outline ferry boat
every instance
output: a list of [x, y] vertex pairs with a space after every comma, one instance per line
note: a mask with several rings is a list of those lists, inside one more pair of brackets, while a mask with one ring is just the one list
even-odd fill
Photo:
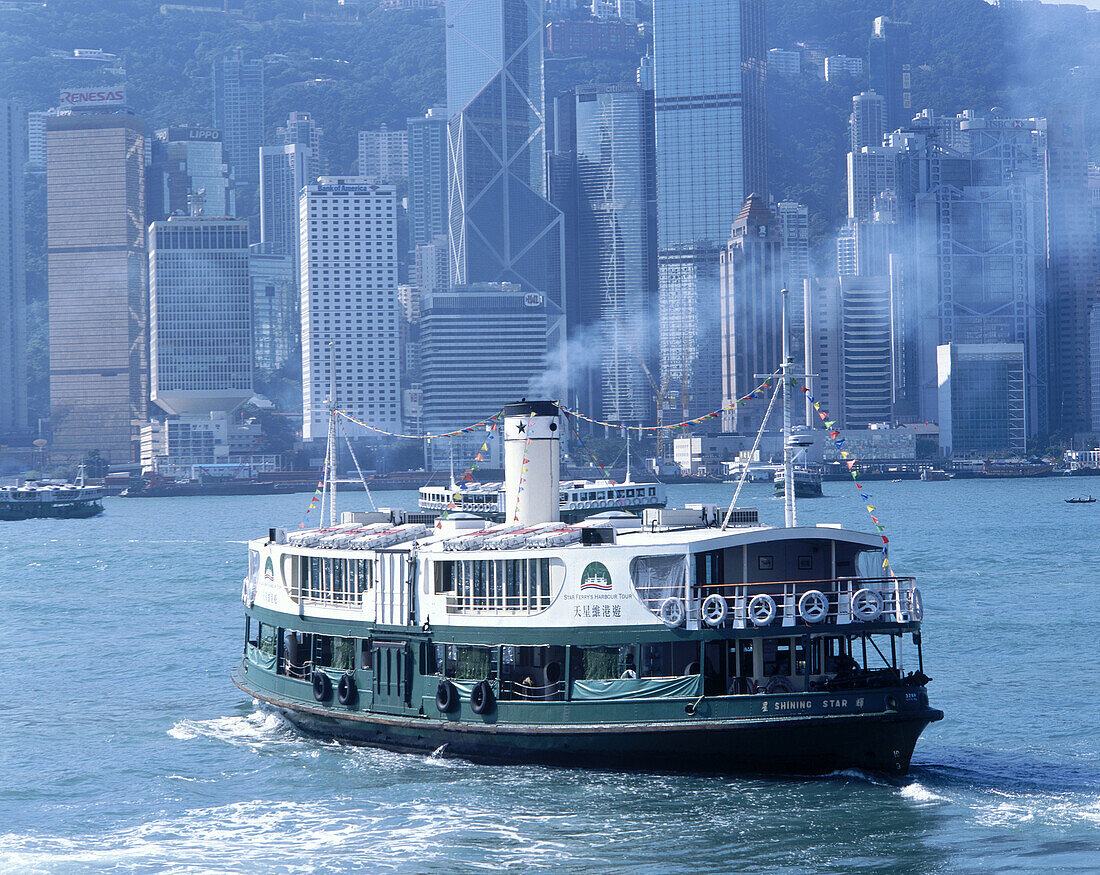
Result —
[[[667, 502], [665, 487], [661, 482], [637, 483], [629, 478], [624, 482], [573, 480], [561, 481], [559, 489], [559, 519], [564, 522], [573, 523], [602, 512], [621, 512], [637, 514], [648, 508], [665, 507]], [[459, 487], [453, 483], [449, 486], [424, 486], [419, 491], [418, 505], [422, 510], [441, 512], [449, 510], [473, 513], [495, 522], [504, 522], [507, 516], [508, 502], [505, 484], [500, 482], [475, 483]]]
[[[793, 468], [793, 479], [796, 498], [823, 497], [822, 482], [822, 472], [820, 468], [806, 466]], [[780, 496], [785, 494], [786, 473], [781, 467], [775, 473], [773, 478], [775, 495]]]
[[84, 472], [81, 468], [75, 483], [59, 480], [26, 480], [21, 487], [0, 487], [0, 520], [10, 521], [37, 518], [87, 518], [103, 513], [104, 488], [85, 485]]
[[304, 734], [351, 743], [486, 761], [717, 772], [824, 773], [846, 768], [904, 774], [921, 731], [944, 715], [929, 706], [921, 645], [922, 598], [912, 578], [883, 576], [883, 538], [828, 525], [798, 525], [793, 491], [785, 495], [785, 526], [762, 525], [755, 509], [702, 505], [647, 509], [641, 517], [612, 512], [570, 524], [560, 519], [558, 406], [550, 401], [522, 401], [504, 407], [506, 522], [456, 512], [429, 526], [408, 522], [401, 511], [345, 514], [318, 529], [289, 532], [275, 528], [249, 544], [249, 571], [241, 591], [246, 614], [241, 659], [232, 676], [241, 691], [277, 710]]
[[919, 480], [926, 482], [945, 482], [953, 479], [954, 475], [943, 470], [932, 467], [922, 467]]

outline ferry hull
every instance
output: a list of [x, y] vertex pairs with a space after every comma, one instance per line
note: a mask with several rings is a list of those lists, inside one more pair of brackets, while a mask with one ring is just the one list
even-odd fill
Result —
[[722, 720], [709, 720], [702, 716], [693, 721], [592, 725], [541, 725], [437, 720], [431, 717], [401, 717], [368, 712], [341, 711], [287, 700], [254, 689], [236, 672], [233, 681], [245, 692], [271, 705], [304, 735], [406, 752], [433, 752], [442, 748], [443, 754], [482, 763], [533, 763], [558, 766], [633, 770], [805, 775], [825, 774], [849, 768], [898, 775], [907, 773], [915, 745], [926, 725], [943, 718], [943, 712], [933, 709], [873, 714]]

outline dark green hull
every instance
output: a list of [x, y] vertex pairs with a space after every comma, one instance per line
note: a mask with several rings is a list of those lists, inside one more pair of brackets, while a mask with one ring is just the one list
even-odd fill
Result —
[[[245, 661], [234, 673], [234, 681], [244, 692], [273, 706], [301, 731], [315, 737], [409, 752], [432, 752], [442, 748], [444, 754], [479, 762], [518, 762], [581, 767], [756, 774], [824, 774], [850, 768], [897, 775], [907, 772], [916, 742], [924, 728], [944, 715], [928, 707], [926, 695], [904, 688], [846, 693], [725, 696], [644, 703], [528, 703], [500, 702], [491, 714], [477, 716], [463, 705], [448, 717], [438, 713], [433, 700], [426, 698], [413, 712], [387, 714], [365, 709], [359, 701], [349, 706], [324, 705], [306, 700], [308, 684], [271, 675]], [[269, 681], [298, 695], [266, 688]], [[822, 713], [831, 707], [845, 713]]]
[[12, 521], [43, 518], [75, 519], [88, 518], [101, 514], [104, 510], [103, 505], [97, 501], [90, 502], [80, 501], [56, 504], [32, 502], [11, 502], [0, 505], [0, 521]]

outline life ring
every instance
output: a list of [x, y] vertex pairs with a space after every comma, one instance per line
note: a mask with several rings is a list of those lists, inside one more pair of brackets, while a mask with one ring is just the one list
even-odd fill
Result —
[[357, 686], [353, 676], [349, 673], [345, 673], [340, 680], [337, 689], [337, 699], [340, 704], [346, 706], [350, 706], [354, 704], [357, 694]]
[[681, 675], [685, 677], [699, 675], [699, 664], [696, 660], [686, 665]]
[[728, 611], [728, 606], [724, 597], [718, 594], [711, 594], [702, 602], [702, 612], [704, 621], [708, 626], [715, 627], [719, 626], [725, 621]]
[[620, 676], [620, 679], [637, 679], [637, 674], [635, 670], [628, 668], [624, 670]]
[[812, 589], [804, 593], [800, 598], [798, 604], [799, 614], [804, 621], [811, 624], [821, 623], [827, 616], [829, 612], [829, 603], [827, 598], [820, 590]]
[[451, 681], [444, 679], [439, 684], [437, 688], [436, 699], [437, 709], [442, 713], [450, 713], [457, 706], [458, 698], [456, 689]]
[[475, 714], [482, 715], [491, 711], [495, 703], [495, 696], [491, 685], [486, 679], [475, 685], [470, 695], [471, 708]]
[[660, 618], [665, 624], [671, 628], [676, 628], [684, 624], [686, 612], [682, 600], [676, 597], [668, 597], [661, 605], [659, 613]]
[[765, 692], [769, 694], [790, 693], [794, 691], [792, 685], [788, 677], [777, 675], [770, 678], [765, 687]]
[[912, 618], [918, 622], [922, 620], [923, 616], [923, 602], [921, 593], [918, 587], [914, 587], [909, 594], [909, 610]]
[[864, 588], [857, 591], [851, 598], [851, 606], [853, 614], [861, 621], [868, 622], [876, 620], [882, 614], [883, 602], [881, 596], [871, 589]]
[[562, 677], [562, 664], [557, 661], [552, 661], [547, 664], [543, 670], [544, 684], [548, 691], [559, 683]]
[[312, 675], [312, 685], [313, 695], [316, 701], [321, 702], [325, 702], [332, 697], [332, 686], [331, 681], [326, 673], [319, 671], [314, 671]]
[[776, 604], [773, 598], [766, 594], [758, 594], [751, 599], [748, 605], [748, 613], [754, 625], [759, 627], [771, 624], [776, 617]]

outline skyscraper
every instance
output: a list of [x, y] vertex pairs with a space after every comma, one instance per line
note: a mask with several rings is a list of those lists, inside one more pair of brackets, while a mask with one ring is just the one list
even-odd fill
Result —
[[447, 145], [447, 115], [445, 107], [434, 107], [421, 117], [410, 117], [407, 121], [409, 226], [410, 247], [415, 250], [416, 246], [429, 243], [437, 237], [446, 235], [448, 226]]
[[885, 98], [873, 91], [866, 91], [852, 97], [852, 111], [849, 122], [850, 134], [850, 151], [858, 153], [864, 146], [879, 147], [883, 145], [883, 137], [887, 129], [886, 120], [886, 103]]
[[297, 143], [281, 146], [261, 147], [260, 155], [260, 240], [276, 251], [291, 255], [294, 259], [296, 271], [300, 229], [299, 218], [299, 198], [302, 187], [316, 180], [309, 177], [309, 168], [313, 162], [310, 148]]
[[223, 134], [215, 129], [189, 126], [165, 128], [157, 131], [151, 143], [151, 157], [146, 188], [147, 196], [147, 218], [151, 221], [166, 219], [170, 215], [191, 215], [198, 209], [208, 217], [229, 217], [235, 213], [235, 202], [223, 149]]
[[452, 282], [456, 284], [516, 282], [527, 291], [545, 295], [550, 313], [565, 311], [563, 225], [561, 213], [546, 199], [544, 142], [543, 51], [543, 3], [539, 0], [447, 0], [446, 26], [449, 189], [449, 235]]
[[[728, 407], [755, 387], [757, 375], [772, 373], [780, 364], [782, 353], [782, 236], [774, 216], [759, 196], [750, 194], [733, 225], [732, 233], [721, 259], [721, 341], [722, 407]], [[724, 415], [723, 430], [748, 432], [759, 428], [764, 411], [755, 406], [734, 407]]]
[[277, 128], [276, 137], [279, 144], [284, 146], [297, 145], [308, 148], [310, 158], [307, 168], [308, 179], [313, 182], [320, 176], [326, 174], [328, 169], [327, 154], [323, 144], [325, 130], [307, 112], [291, 111], [285, 124]]
[[653, 320], [656, 310], [656, 192], [653, 120], [653, 92], [633, 85], [580, 86], [557, 99], [556, 149], [572, 158], [573, 215], [566, 214], [567, 222], [575, 223], [578, 311], [588, 342], [597, 344], [584, 401], [606, 421], [635, 422], [647, 419], [652, 405], [644, 368], [653, 369]]
[[233, 171], [235, 181], [240, 184], [255, 185], [259, 182], [258, 153], [263, 140], [264, 98], [264, 62], [259, 59], [247, 60], [242, 48], [234, 47], [213, 62], [213, 107], [214, 127], [223, 132], [226, 154]]
[[[941, 419], [937, 350], [938, 345], [1022, 344], [1025, 352], [1025, 406], [1017, 416], [1026, 425], [1029, 437], [1048, 431], [1048, 353], [1043, 185], [1044, 123], [1041, 119], [981, 118], [965, 113], [951, 118], [925, 117], [899, 153], [898, 183], [899, 238], [905, 242], [904, 307], [907, 341], [915, 352], [907, 379], [916, 394], [914, 412], [923, 420]], [[1086, 370], [1079, 379], [1087, 391]]]
[[910, 48], [910, 33], [912, 25], [906, 22], [894, 21], [884, 16], [875, 18], [869, 45], [869, 79], [870, 89], [885, 98], [887, 130], [892, 130], [907, 125], [913, 115]]
[[764, 3], [760, 0], [703, 0], [688, 4], [661, 2], [654, 5], [654, 50], [659, 252], [660, 340], [661, 369], [673, 392], [688, 400], [687, 407], [692, 415], [718, 408], [722, 395], [719, 313], [719, 257], [726, 247], [730, 227], [750, 193], [766, 197]]
[[[546, 389], [539, 383], [547, 371], [549, 318], [544, 297], [508, 283], [486, 283], [425, 295], [421, 300], [420, 333], [421, 379], [423, 390], [423, 428], [427, 433], [449, 431], [491, 415], [505, 403]], [[468, 465], [486, 435], [475, 432], [448, 440], [433, 440], [431, 464], [436, 470], [448, 467], [452, 450], [456, 465]]]
[[144, 175], [144, 122], [131, 114], [75, 113], [47, 120], [47, 221], [48, 225], [50, 392], [53, 455], [75, 457], [94, 449], [117, 463], [138, 460], [136, 424], [146, 421], [149, 397], [148, 380], [147, 313]]
[[359, 131], [359, 175], [379, 183], [395, 184], [404, 181], [408, 175], [408, 134], [406, 130], [390, 131], [384, 123], [379, 130]]
[[1051, 324], [1051, 426], [1071, 435], [1090, 430], [1100, 398], [1091, 397], [1088, 328], [1091, 308], [1100, 303], [1100, 252], [1090, 226], [1086, 131], [1083, 109], [1056, 109], [1048, 116], [1045, 173], [1047, 236], [1046, 262]]
[[[335, 378], [336, 402], [341, 409], [374, 426], [391, 430], [401, 430], [400, 370], [398, 340], [396, 193], [392, 186], [380, 186], [360, 177], [322, 177], [317, 184], [308, 185], [301, 191], [299, 212], [302, 234], [300, 261], [301, 319], [303, 377], [303, 439], [309, 441], [326, 437], [328, 413], [325, 404], [330, 392], [330, 378]], [[355, 433], [356, 427], [343, 423], [349, 433]]]
[[0, 98], [0, 435], [9, 435], [23, 430], [28, 426], [26, 355], [26, 294], [24, 260], [25, 238], [23, 184], [25, 114], [15, 101]]
[[169, 414], [208, 414], [212, 411], [231, 411], [252, 396], [252, 334], [247, 221], [221, 218], [173, 217], [165, 221], [155, 221], [149, 225], [150, 367], [151, 399]]
[[254, 370], [258, 373], [271, 373], [287, 365], [300, 349], [300, 329], [297, 264], [293, 256], [280, 250], [272, 244], [260, 242], [249, 247], [249, 270], [252, 293], [252, 339]]

